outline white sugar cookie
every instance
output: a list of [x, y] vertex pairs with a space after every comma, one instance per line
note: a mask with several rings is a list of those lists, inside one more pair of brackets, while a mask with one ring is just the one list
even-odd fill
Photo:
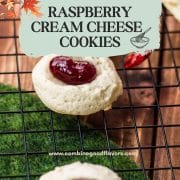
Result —
[[180, 0], [162, 0], [162, 1], [167, 9], [174, 15], [176, 19], [180, 22]]
[[79, 115], [88, 115], [97, 112], [101, 110], [107, 110], [111, 108], [113, 101], [117, 100], [118, 96], [122, 94], [123, 90], [121, 81], [119, 77], [111, 60], [107, 58], [98, 58], [86, 57], [82, 59], [91, 63], [96, 67], [97, 75], [93, 81], [89, 83], [78, 85], [70, 85], [63, 82], [54, 77], [51, 72], [49, 68], [49, 64], [52, 59], [59, 55], [53, 54], [43, 57], [37, 64], [33, 70], [32, 75], [33, 84], [37, 94], [45, 105], [49, 108], [56, 112], [64, 114]]
[[121, 180], [121, 178], [115, 173], [111, 170], [106, 167], [100, 165], [96, 165], [88, 163], [84, 163], [76, 162], [69, 165], [67, 165], [60, 167], [56, 167], [55, 170], [49, 172], [45, 174], [40, 177], [40, 180]]

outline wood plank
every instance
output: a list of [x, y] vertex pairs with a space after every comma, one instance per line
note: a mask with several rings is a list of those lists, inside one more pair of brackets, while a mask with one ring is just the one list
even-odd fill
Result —
[[[134, 123], [132, 119], [132, 112], [129, 107], [129, 109], [111, 110], [105, 113], [108, 128], [118, 128], [130, 126], [133, 127]], [[137, 139], [134, 127], [133, 129], [125, 128], [127, 129], [112, 130], [108, 131], [109, 136], [121, 147], [138, 147]], [[137, 106], [148, 106], [154, 104], [153, 88], [139, 88], [137, 89], [132, 89], [130, 90], [132, 101], [132, 105]], [[127, 71], [128, 76], [129, 86], [135, 86], [139, 87], [148, 86], [152, 86], [151, 75], [148, 69], [139, 71], [131, 70]], [[138, 126], [153, 125], [154, 121], [153, 112], [154, 110], [150, 108], [142, 108], [140, 109], [134, 109], [136, 123]], [[152, 128], [138, 128], [138, 134], [141, 146], [151, 146], [152, 140]], [[86, 123], [90, 124], [91, 126], [104, 128], [104, 124], [101, 111], [93, 115], [91, 115], [85, 119]], [[115, 102], [113, 106], [121, 108], [123, 106], [130, 106], [129, 97], [128, 99], [127, 90], [124, 90], [123, 95]], [[151, 150], [149, 149], [147, 150], [143, 150], [142, 152], [145, 168], [149, 168], [150, 166]], [[135, 150], [128, 151], [134, 154], [133, 159], [139, 164], [141, 164], [141, 160], [139, 154], [138, 155], [139, 149]], [[122, 68], [123, 64], [121, 58], [122, 57], [112, 57], [113, 60], [117, 68]], [[154, 52], [151, 58], [152, 66], [157, 66], [158, 62], [158, 52]], [[124, 87], [127, 84], [124, 82], [125, 76], [122, 70], [120, 73], [120, 75], [123, 81]], [[148, 67], [148, 62], [146, 61], [137, 67]]]
[[[1, 73], [6, 72], [17, 72], [17, 69], [16, 56], [0, 56], [0, 71]], [[20, 72], [31, 71], [35, 65], [37, 63], [38, 59], [32, 58], [30, 58], [26, 56], [18, 56], [18, 62], [19, 70]], [[0, 46], [0, 54], [14, 54], [16, 53], [15, 46], [15, 42], [14, 38], [3, 38], [5, 39], [0, 39], [0, 44], [2, 44], [2, 46]], [[8, 22], [2, 21], [0, 21], [0, 36], [14, 36], [14, 32], [13, 25], [14, 25], [12, 21], [6, 21]], [[18, 85], [17, 74], [1, 74], [0, 77], [0, 82], [3, 83], [17, 87], [18, 87]], [[20, 74], [21, 89], [24, 90], [33, 90], [32, 82], [31, 78], [31, 74], [23, 73], [25, 74]], [[16, 22], [16, 27], [17, 34], [15, 35], [18, 35], [19, 26], [19, 22]], [[18, 40], [17, 38], [18, 48], [18, 53], [22, 53], [20, 49], [20, 45]]]
[[[165, 53], [164, 51], [162, 66], [170, 67], [174, 67], [171, 69], [163, 70], [161, 73], [162, 78], [161, 81], [161, 85], [177, 85], [178, 83], [174, 66], [172, 54], [173, 53], [175, 61], [178, 67], [179, 65], [180, 67], [180, 51], [166, 51]], [[175, 87], [173, 88], [162, 88], [160, 91], [160, 104], [163, 105], [173, 105], [180, 104], [180, 91], [179, 87]], [[177, 107], [167, 108], [161, 108], [163, 123], [164, 124], [172, 125], [175, 124], [180, 124], [180, 107], [175, 106]], [[180, 127], [176, 127], [172, 126], [174, 127], [165, 128], [165, 129], [168, 145], [179, 145], [180, 143]], [[169, 167], [170, 165], [168, 161], [167, 152], [168, 151], [164, 148], [162, 149], [158, 149], [156, 150], [155, 161], [155, 168]], [[169, 148], [171, 160], [173, 166], [180, 166], [180, 148]], [[180, 24], [172, 17], [167, 17], [168, 30], [171, 31], [179, 31], [180, 29]], [[165, 176], [167, 180], [173, 179], [171, 177], [171, 170], [167, 171], [161, 170], [163, 171], [156, 171], [154, 174], [154, 179], [160, 180], [163, 176], [164, 178]], [[173, 47], [176, 48], [180, 48], [180, 40], [179, 33], [172, 33], [174, 34], [170, 34], [170, 39]], [[164, 143], [162, 128], [159, 128], [157, 132], [157, 140], [156, 145], [163, 146], [165, 145], [165, 141]], [[165, 43], [164, 47], [166, 48], [170, 48], [169, 39], [167, 33], [165, 36]], [[180, 179], [180, 171], [178, 170], [174, 170], [176, 179]], [[159, 115], [158, 125], [161, 125], [160, 117]], [[180, 72], [179, 68], [177, 71], [179, 71], [178, 73], [180, 73]]]

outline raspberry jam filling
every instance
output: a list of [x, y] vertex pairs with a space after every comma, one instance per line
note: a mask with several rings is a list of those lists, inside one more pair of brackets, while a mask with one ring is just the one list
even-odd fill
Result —
[[96, 69], [94, 65], [86, 61], [73, 61], [72, 58], [64, 56], [56, 56], [58, 57], [54, 57], [50, 62], [50, 70], [54, 76], [56, 78], [62, 81], [67, 84], [75, 85], [86, 84], [84, 83], [89, 83], [95, 79], [96, 77]]

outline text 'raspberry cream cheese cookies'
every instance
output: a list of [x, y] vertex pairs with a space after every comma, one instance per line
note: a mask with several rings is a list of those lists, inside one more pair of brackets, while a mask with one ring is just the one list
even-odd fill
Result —
[[100, 165], [96, 165], [88, 163], [87, 163], [76, 162], [69, 165], [67, 165], [60, 167], [56, 167], [55, 170], [49, 172], [45, 174], [40, 177], [40, 180], [121, 180], [121, 179], [118, 175], [108, 168]]
[[101, 110], [107, 110], [111, 108], [112, 104], [118, 97], [123, 92], [122, 83], [118, 75], [112, 62], [109, 58], [92, 58], [94, 57], [77, 58], [61, 56], [55, 54], [51, 54], [43, 57], [37, 64], [33, 70], [32, 74], [32, 78], [35, 90], [37, 94], [45, 105], [49, 108], [56, 112], [64, 114], [79, 115], [88, 115], [97, 112]]

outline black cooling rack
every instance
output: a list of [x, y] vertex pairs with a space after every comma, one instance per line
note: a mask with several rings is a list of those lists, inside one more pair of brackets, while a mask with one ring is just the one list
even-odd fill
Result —
[[[139, 154], [140, 169], [115, 170], [120, 172], [135, 171], [142, 171], [144, 174], [144, 179], [147, 179], [146, 174], [151, 178], [149, 179], [154, 179], [154, 173], [158, 171], [170, 171], [171, 179], [176, 179], [175, 171], [180, 171], [180, 166], [174, 166], [171, 159], [170, 149], [175, 148], [179, 150], [180, 148], [180, 144], [170, 145], [168, 143], [165, 128], [175, 128], [180, 127], [180, 120], [178, 124], [164, 124], [163, 116], [161, 110], [163, 108], [173, 107], [180, 108], [180, 104], [167, 104], [163, 105], [159, 103], [160, 93], [161, 88], [176, 88], [180, 87], [180, 83], [179, 72], [180, 67], [176, 64], [178, 60], [173, 53], [176, 51], [180, 51], [180, 46], [175, 48], [173, 47], [173, 43], [171, 39], [171, 35], [176, 34], [180, 34], [180, 30], [172, 31], [168, 31], [167, 18], [168, 17], [173, 15], [168, 14], [164, 8], [163, 13], [161, 19], [161, 41], [160, 48], [156, 50], [159, 54], [159, 66], [156, 67], [152, 66], [152, 60], [148, 59], [148, 67], [140, 67], [129, 70], [138, 72], [137, 73], [143, 70], [147, 70], [149, 74], [150, 72], [152, 85], [150, 86], [143, 86], [133, 85], [135, 86], [130, 85], [128, 77], [128, 70], [122, 68], [118, 68], [118, 73], [119, 71], [123, 74], [124, 80], [124, 88], [127, 93], [129, 104], [130, 105], [118, 106], [113, 107], [113, 109], [120, 110], [126, 109], [130, 111], [131, 116], [132, 124], [128, 126], [124, 126], [117, 128], [109, 128], [107, 125], [107, 120], [106, 113], [102, 112], [102, 117], [104, 125], [104, 128], [92, 128], [87, 131], [104, 131], [105, 133], [107, 148], [106, 150], [111, 151], [113, 150], [110, 145], [110, 139], [108, 131], [125, 130], [133, 129], [135, 134], [135, 138], [137, 142], [137, 146], [127, 147], [120, 147], [119, 150], [137, 150]], [[23, 94], [30, 93], [34, 93], [34, 91], [26, 91], [22, 90], [21, 84], [21, 80], [20, 76], [23, 74], [31, 74], [31, 71], [20, 71], [19, 64], [19, 56], [26, 56], [18, 51], [18, 38], [16, 24], [21, 19], [1, 19], [0, 21], [6, 22], [11, 20], [13, 27], [14, 31], [14, 35], [10, 36], [0, 36], [0, 40], [3, 39], [13, 39], [15, 47], [15, 53], [4, 54], [0, 54], [0, 60], [2, 56], [15, 57], [17, 72], [0, 72], [0, 75], [10, 75], [12, 74], [17, 75], [18, 91], [12, 91], [0, 92], [0, 96], [7, 94], [18, 94], [19, 98], [19, 111], [5, 111], [0, 109], [0, 114], [18, 114], [21, 116], [22, 124], [22, 131], [6, 131], [0, 132], [0, 136], [4, 134], [12, 134], [10, 135], [20, 134], [23, 136], [23, 140], [24, 152], [6, 153], [0, 151], [0, 157], [7, 156], [18, 156], [25, 155], [25, 160], [26, 174], [22, 175], [12, 175], [0, 174], [0, 179], [20, 179], [22, 178], [27, 179], [31, 179], [31, 177], [37, 177], [41, 174], [34, 174], [30, 172], [30, 168], [29, 155], [36, 155], [45, 154], [49, 153], [44, 151], [40, 152], [29, 152], [27, 146], [28, 139], [27, 138], [27, 134], [47, 132], [52, 133], [53, 148], [55, 153], [57, 149], [55, 133], [60, 133], [64, 130], [55, 130], [53, 126], [53, 113], [49, 110], [23, 110]], [[25, 125], [25, 116], [31, 113], [35, 113], [37, 112], [43, 112], [48, 113], [48, 117], [50, 121], [50, 130], [41, 130], [37, 131], [33, 130], [26, 130]], [[133, 89], [139, 89], [141, 88], [150, 88], [153, 90], [153, 94], [155, 101], [155, 103], [151, 105], [134, 105], [133, 103], [131, 91]], [[135, 113], [135, 109], [144, 109], [147, 108], [154, 108], [155, 116], [159, 117], [154, 120], [154, 124], [150, 125], [137, 125]], [[139, 138], [138, 129], [145, 129], [152, 128], [153, 132], [152, 144], [148, 146], [142, 146]], [[164, 70], [168, 70], [170, 69], [174, 69], [177, 82], [176, 84], [166, 85], [161, 84], [161, 72]], [[165, 149], [167, 157], [168, 166], [164, 167], [155, 167], [155, 157], [156, 149], [161, 149], [161, 148]], [[145, 167], [144, 156], [143, 158], [142, 151], [145, 150], [151, 150], [150, 167]], [[173, 66], [162, 66], [162, 64], [165, 52], [170, 52], [170, 57], [169, 61], [173, 61]], [[83, 137], [82, 139], [83, 130], [81, 125], [79, 117], [77, 123], [80, 140], [81, 150], [84, 151], [83, 142]], [[162, 129], [162, 138], [164, 142], [164, 145], [156, 145], [157, 129]], [[168, 49], [164, 47], [165, 39], [166, 35], [169, 45]], [[154, 77], [154, 73], [155, 69], [157, 72], [157, 81]], [[64, 131], [70, 132], [74, 130], [69, 129]], [[92, 149], [91, 152], [97, 151], [96, 149]], [[166, 176], [161, 178], [166, 179]], [[110, 157], [110, 161], [112, 161], [111, 156]], [[4, 46], [1, 43], [0, 46]], [[57, 161], [56, 157], [54, 161]], [[158, 119], [160, 123], [158, 124]], [[112, 165], [113, 170], [113, 162]]]

